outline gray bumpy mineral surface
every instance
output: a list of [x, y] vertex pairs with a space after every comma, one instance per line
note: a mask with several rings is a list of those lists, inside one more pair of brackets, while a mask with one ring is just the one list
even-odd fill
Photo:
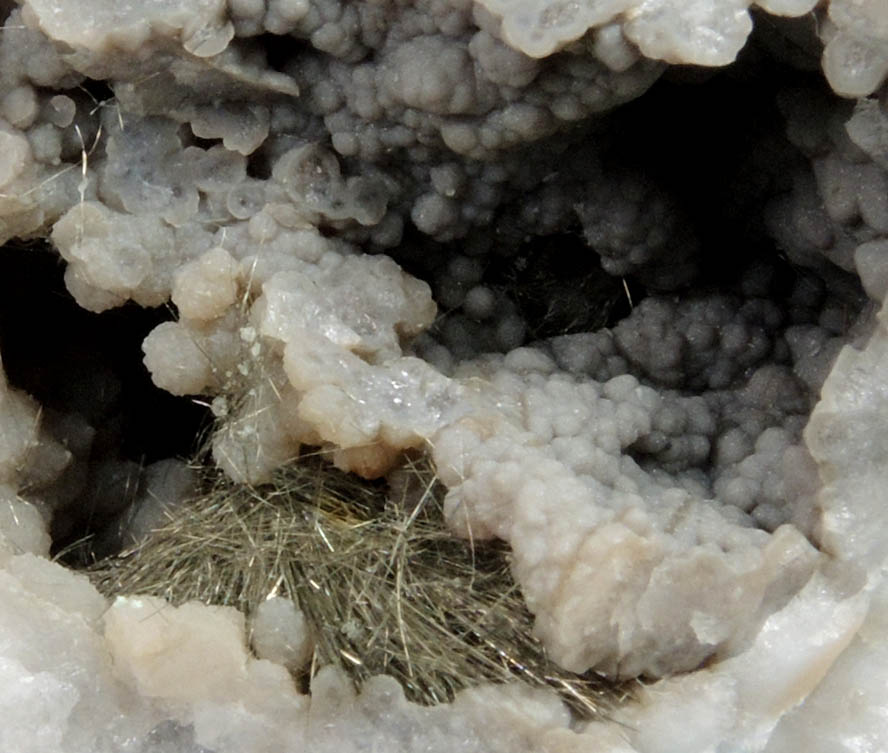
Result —
[[[444, 517], [455, 536], [508, 542], [514, 574], [549, 656], [566, 669], [652, 683], [606, 720], [579, 723], [553, 694], [512, 685], [475, 687], [432, 709], [409, 704], [394, 679], [377, 677], [358, 694], [331, 668], [316, 675], [310, 697], [296, 690], [276, 639], [299, 620], [290, 607], [269, 606], [255, 620], [254, 655], [245, 646], [245, 616], [230, 608], [122, 597], [110, 604], [81, 576], [47, 559], [53, 537], [69, 540], [90, 511], [116, 531], [95, 534], [110, 550], [142, 535], [191, 489], [190, 471], [178, 460], [116, 452], [121, 381], [101, 370], [72, 370], [30, 330], [41, 313], [26, 301], [4, 307], [0, 393], [0, 718], [0, 749], [14, 751], [616, 751], [884, 750], [888, 678], [885, 492], [888, 480], [888, 333], [880, 310], [888, 284], [888, 8], [877, 0], [538, 0], [4, 0], [0, 13], [0, 256], [57, 254], [67, 293], [89, 313], [158, 307], [140, 347], [154, 386], [208, 404], [219, 425], [212, 444], [213, 461], [236, 482], [260, 484], [305, 447], [321, 448], [337, 467], [371, 479], [387, 475], [410, 453], [428, 452], [447, 491]], [[41, 384], [67, 384], [67, 403], [16, 377], [12, 332], [49, 352]]]

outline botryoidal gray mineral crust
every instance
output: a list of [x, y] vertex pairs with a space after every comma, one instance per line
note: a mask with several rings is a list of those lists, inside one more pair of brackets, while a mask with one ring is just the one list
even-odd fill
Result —
[[[548, 655], [566, 669], [647, 683], [609, 718], [580, 723], [554, 694], [517, 684], [471, 688], [439, 707], [414, 706], [393, 678], [377, 677], [357, 692], [333, 667], [320, 671], [305, 696], [283, 665], [303, 649], [278, 643], [295, 609], [272, 601], [251, 624], [235, 609], [130, 595], [108, 602], [80, 575], [48, 559], [50, 536], [74, 516], [98, 428], [85, 411], [48, 412], [0, 372], [0, 718], [0, 750], [19, 751], [451, 751], [848, 751], [886, 748], [886, 556], [888, 330], [880, 310], [888, 288], [888, 13], [883, 0], [511, 0], [155, 0], [6, 0], [0, 11], [0, 241], [21, 243], [44, 238], [61, 258], [67, 291], [82, 308], [98, 313], [133, 304], [176, 311], [143, 339], [144, 364], [158, 388], [208, 403], [220, 427], [212, 439], [212, 459], [234, 482], [260, 485], [305, 447], [320, 448], [339, 469], [383, 478], [410, 453], [427, 452], [446, 488], [445, 519], [454, 536], [508, 543], [514, 573]], [[630, 139], [666, 126], [666, 115], [631, 129], [647, 99], [689, 78], [704, 82], [737, 58], [732, 81], [752, 80], [777, 116], [770, 131], [753, 130], [731, 204], [749, 215], [701, 218], [709, 190], [631, 156], [648, 148]], [[121, 516], [120, 546], [143, 534], [194, 487], [184, 464], [166, 459], [144, 469], [144, 491]], [[138, 464], [116, 461], [91, 472], [118, 490]], [[597, 320], [584, 311], [586, 297], [612, 282], [616, 291]]]

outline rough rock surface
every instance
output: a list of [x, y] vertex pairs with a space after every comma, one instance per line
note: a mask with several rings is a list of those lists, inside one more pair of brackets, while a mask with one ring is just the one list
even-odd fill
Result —
[[[85, 474], [101, 420], [84, 408], [44, 412], [22, 390], [0, 381], [0, 699], [12, 721], [0, 734], [9, 749], [218, 751], [284, 749], [286, 738], [314, 750], [359, 748], [366, 738], [387, 749], [452, 750], [455, 734], [469, 750], [670, 750], [688, 740], [674, 720], [693, 720], [700, 748], [791, 749], [835, 698], [847, 700], [855, 668], [881, 657], [886, 535], [881, 507], [886, 334], [878, 310], [888, 290], [888, 46], [888, 16], [880, 0], [767, 0], [755, 4], [764, 29], [741, 64], [712, 78], [728, 88], [751, 78], [764, 93], [746, 141], [736, 132], [739, 167], [722, 151], [715, 182], [678, 137], [672, 162], [648, 121], [675, 137], [669, 109], [645, 111], [645, 96], [679, 95], [674, 80], [656, 83], [673, 62], [722, 67], [737, 57], [753, 27], [748, 0], [570, 2], [269, 0], [131, 2], [24, 0], [0, 4], [0, 240], [48, 238], [65, 263], [65, 284], [80, 306], [97, 313], [127, 305], [176, 308], [143, 342], [145, 364], [159, 388], [206, 401], [221, 424], [213, 445], [216, 462], [238, 481], [258, 483], [309, 443], [330, 452], [336, 465], [370, 478], [386, 474], [407, 451], [428, 450], [448, 491], [447, 519], [455, 535], [504, 538], [514, 552], [514, 571], [550, 655], [569, 669], [666, 678], [621, 715], [619, 729], [600, 722], [578, 733], [558, 700], [514, 687], [469, 690], [449, 707], [418, 709], [384, 678], [357, 696], [333, 673], [318, 674], [310, 701], [296, 692], [282, 667], [247, 654], [242, 618], [234, 612], [124, 598], [109, 607], [84, 580], [43, 559], [85, 482], [100, 486], [90, 504], [122, 526], [104, 539], [108, 547], [137, 536], [189, 487], [183, 467], [115, 460]], [[880, 747], [878, 672], [863, 691], [860, 728]], [[850, 727], [836, 726], [831, 740], [850, 749]], [[220, 660], [211, 673], [187, 672], [209, 657]], [[724, 182], [723, 212], [707, 193]], [[809, 74], [819, 64], [832, 91]], [[287, 661], [274, 644], [256, 651]]]

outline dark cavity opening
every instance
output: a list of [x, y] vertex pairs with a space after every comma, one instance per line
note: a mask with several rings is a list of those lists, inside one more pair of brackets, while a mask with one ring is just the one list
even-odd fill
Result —
[[44, 242], [6, 244], [0, 251], [0, 352], [9, 384], [32, 395], [42, 406], [41, 424], [75, 456], [60, 478], [51, 488], [22, 490], [54, 508], [52, 531], [56, 551], [99, 529], [138, 493], [142, 467], [161, 459], [193, 455], [196, 439], [207, 422], [206, 409], [189, 399], [175, 397], [155, 387], [142, 363], [141, 341], [158, 324], [172, 317], [169, 309], [146, 309], [132, 303], [97, 315], [80, 308], [64, 287], [64, 263]]
[[604, 327], [611, 327], [630, 313], [632, 305], [644, 297], [643, 286], [607, 274], [602, 268], [597, 254], [588, 246], [580, 235], [575, 233], [560, 233], [534, 238], [523, 244], [515, 256], [495, 256], [484, 277], [490, 285], [502, 289], [528, 324], [528, 340], [540, 340], [562, 335], [594, 331]]

